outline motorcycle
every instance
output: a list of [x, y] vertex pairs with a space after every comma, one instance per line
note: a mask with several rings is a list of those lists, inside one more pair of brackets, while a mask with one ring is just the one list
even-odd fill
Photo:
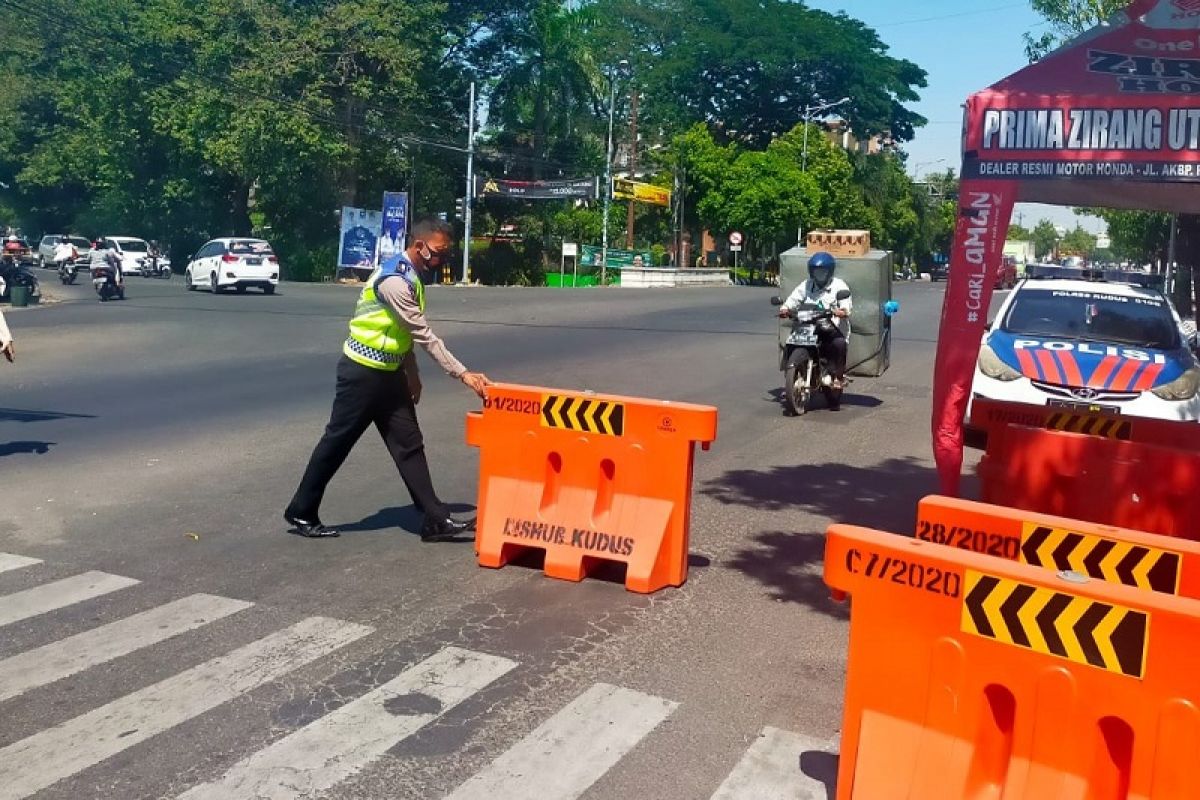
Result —
[[152, 253], [151, 254], [138, 260], [140, 273], [144, 277], [150, 277], [171, 279], [172, 273], [169, 259], [163, 256]]
[[94, 266], [91, 271], [93, 286], [102, 303], [114, 298], [125, 300], [124, 287], [116, 282], [116, 272], [112, 265], [106, 264], [102, 266]]
[[[820, 353], [820, 343], [823, 332], [834, 327], [832, 309], [820, 309], [810, 305], [802, 307], [791, 316], [792, 328], [785, 342], [781, 346], [780, 368], [785, 372], [784, 389], [784, 405], [791, 416], [803, 415], [807, 412], [812, 395], [818, 391], [824, 395], [828, 406], [833, 410], [839, 407], [843, 389], [833, 387], [834, 375], [830, 372], [828, 362]], [[840, 290], [835, 297], [840, 301], [850, 298], [849, 290]], [[778, 297], [772, 297], [772, 305], [781, 306], [784, 301]]]
[[61, 261], [58, 267], [58, 275], [63, 285], [74, 284], [77, 278], [81, 257], [77, 255], [71, 258]]
[[28, 266], [19, 263], [13, 255], [6, 253], [0, 260], [0, 299], [6, 300], [11, 299], [11, 291], [14, 286], [23, 286], [28, 288], [30, 299], [40, 298], [40, 283], [37, 277]]

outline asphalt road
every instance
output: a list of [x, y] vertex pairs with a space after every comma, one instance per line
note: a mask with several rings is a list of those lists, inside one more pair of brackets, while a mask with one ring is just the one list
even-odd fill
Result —
[[[833, 520], [909, 532], [917, 499], [935, 488], [929, 442], [930, 382], [943, 284], [898, 283], [892, 367], [882, 379], [855, 379], [840, 410], [788, 419], [779, 405], [775, 327], [767, 289], [595, 290], [432, 288], [428, 298], [433, 324], [460, 360], [496, 380], [712, 404], [720, 408], [718, 440], [696, 458], [689, 580], [684, 587], [643, 597], [611, 581], [560, 582], [526, 566], [480, 569], [468, 541], [423, 545], [414, 533], [419, 521], [378, 437], [369, 431], [330, 487], [321, 516], [346, 531], [340, 539], [309, 540], [287, 535], [280, 514], [328, 417], [336, 361], [356, 291], [333, 285], [284, 285], [276, 296], [185, 293], [182, 282], [129, 278], [129, 300], [100, 305], [87, 284], [53, 290], [64, 302], [9, 312], [19, 363], [0, 365], [0, 497], [0, 660], [0, 798], [169, 797], [217, 780], [267, 781], [271, 757], [288, 767], [280, 783], [227, 784], [188, 797], [318, 796], [334, 798], [653, 798], [766, 797], [750, 767], [772, 752], [791, 775], [793, 797], [830, 798], [838, 735], [848, 618], [820, 581], [823, 530]], [[464, 415], [480, 402], [421, 355], [426, 389], [419, 410], [440, 495], [468, 511], [476, 497], [478, 454], [464, 442]], [[179, 632], [154, 616], [122, 620], [200, 594]], [[435, 677], [409, 669], [433, 657]]]

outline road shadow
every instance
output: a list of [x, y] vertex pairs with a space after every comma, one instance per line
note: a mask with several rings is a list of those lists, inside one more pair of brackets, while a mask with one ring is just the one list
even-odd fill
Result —
[[825, 800], [832, 800], [836, 797], [837, 781], [837, 774], [839, 763], [839, 754], [816, 750], [803, 752], [798, 759], [801, 772], [806, 776], [824, 785], [826, 795]]
[[61, 412], [6, 408], [0, 408], [0, 422], [35, 422], [50, 421], [62, 419], [94, 419], [96, 415]]
[[[425, 515], [413, 505], [382, 509], [356, 522], [333, 526], [341, 533], [372, 533], [399, 529], [418, 535]], [[470, 505], [449, 503], [445, 506], [452, 514], [458, 517], [474, 515], [475, 507]], [[474, 542], [474, 534], [471, 532], [458, 537], [441, 540], [443, 542]]]
[[[740, 505], [775, 511], [794, 509], [804, 511], [844, 523], [900, 532], [909, 531], [914, 523], [917, 501], [939, 491], [936, 469], [913, 457], [888, 459], [868, 468], [833, 462], [776, 466], [760, 470], [746, 469], [730, 471], [703, 484], [699, 491], [727, 505]], [[964, 496], [972, 496], [973, 474], [963, 473]]]
[[[851, 407], [870, 408], [876, 408], [882, 405], [884, 401], [878, 397], [853, 393], [847, 390], [842, 393], [841, 408]], [[781, 386], [768, 391], [765, 401], [778, 405], [781, 410], [786, 413], [787, 409], [784, 401], [785, 391]], [[830, 411], [823, 394], [819, 393], [809, 404], [809, 411]]]
[[[784, 465], [760, 470], [733, 470], [703, 484], [699, 491], [723, 504], [772, 511], [800, 511], [840, 523], [857, 525], [912, 536], [918, 500], [938, 491], [936, 470], [913, 457], [889, 459], [869, 468], [836, 463]], [[836, 618], [846, 618], [848, 608], [831, 600], [821, 575], [825, 540], [823, 530], [763, 531], [733, 556], [730, 565], [764, 585], [775, 599], [797, 603]], [[964, 496], [978, 496], [972, 484], [978, 480], [972, 475], [963, 475]]]
[[743, 546], [728, 562], [730, 566], [757, 581], [767, 588], [769, 596], [777, 601], [795, 603], [835, 619], [849, 620], [849, 606], [833, 600], [822, 576], [825, 541], [824, 534], [817, 532], [769, 531], [756, 534], [753, 538], [753, 543]]
[[50, 447], [55, 446], [56, 442], [40, 441], [15, 441], [0, 445], [0, 457], [21, 454], [45, 454], [49, 451]]

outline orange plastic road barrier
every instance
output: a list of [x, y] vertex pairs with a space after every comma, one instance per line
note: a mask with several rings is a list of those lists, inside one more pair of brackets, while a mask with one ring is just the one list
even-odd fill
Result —
[[1032, 405], [975, 398], [971, 407], [971, 427], [990, 434], [998, 428], [1011, 424], [1097, 436], [1200, 451], [1200, 423], [1164, 420], [1124, 415], [1115, 415], [1076, 409]]
[[1200, 602], [1098, 581], [1071, 582], [1041, 568], [861, 528], [834, 525], [827, 533], [824, 574], [827, 585], [851, 596], [850, 637], [837, 798], [847, 800], [1179, 800], [1198, 797], [1195, 763], [1200, 737]]
[[979, 468], [983, 502], [1187, 539], [1200, 539], [1200, 451], [1011, 425], [993, 430]]
[[715, 407], [506, 384], [491, 385], [483, 411], [467, 414], [467, 442], [481, 449], [479, 503], [476, 545], [480, 565], [500, 568], [525, 548], [545, 550], [544, 573], [553, 577], [579, 582], [595, 562], [606, 560], [626, 563], [626, 589], [647, 593], [686, 582], [694, 447], [699, 442], [706, 451], [716, 437], [718, 411]]
[[1200, 599], [1200, 544], [1186, 540], [994, 505], [934, 495], [922, 499], [918, 505], [916, 538], [1055, 570], [1079, 572], [1091, 578], [1164, 593]]

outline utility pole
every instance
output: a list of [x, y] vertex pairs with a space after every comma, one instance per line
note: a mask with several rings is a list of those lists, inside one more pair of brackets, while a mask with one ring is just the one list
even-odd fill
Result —
[[601, 272], [601, 286], [606, 285], [608, 246], [608, 233], [610, 210], [612, 195], [612, 177], [611, 172], [613, 144], [613, 125], [616, 91], [616, 73], [626, 70], [630, 64], [627, 60], [622, 59], [618, 64], [615, 72], [606, 71], [605, 74], [609, 81], [610, 92], [609, 96], [608, 127], [605, 168], [605, 183], [603, 199], [603, 206]]
[[[638, 143], [637, 136], [638, 92], [635, 86], [632, 90], [631, 109], [631, 138], [630, 169], [630, 181], [636, 180], [637, 158]], [[626, 242], [626, 250], [632, 250], [634, 246], [634, 232], [635, 200], [631, 199], [628, 202]]]
[[611, 172], [613, 141], [613, 120], [615, 101], [615, 81], [610, 75], [610, 96], [605, 171], [605, 182], [603, 199], [602, 244], [601, 267], [601, 286], [606, 285], [606, 276], [608, 252], [608, 240], [609, 214], [612, 192], [612, 177]]
[[468, 281], [468, 275], [472, 219], [472, 211], [474, 192], [474, 180], [473, 169], [475, 110], [475, 84], [472, 80], [470, 87], [470, 99], [468, 137], [466, 191], [464, 202], [464, 237], [462, 270], [460, 282], [465, 285]]

